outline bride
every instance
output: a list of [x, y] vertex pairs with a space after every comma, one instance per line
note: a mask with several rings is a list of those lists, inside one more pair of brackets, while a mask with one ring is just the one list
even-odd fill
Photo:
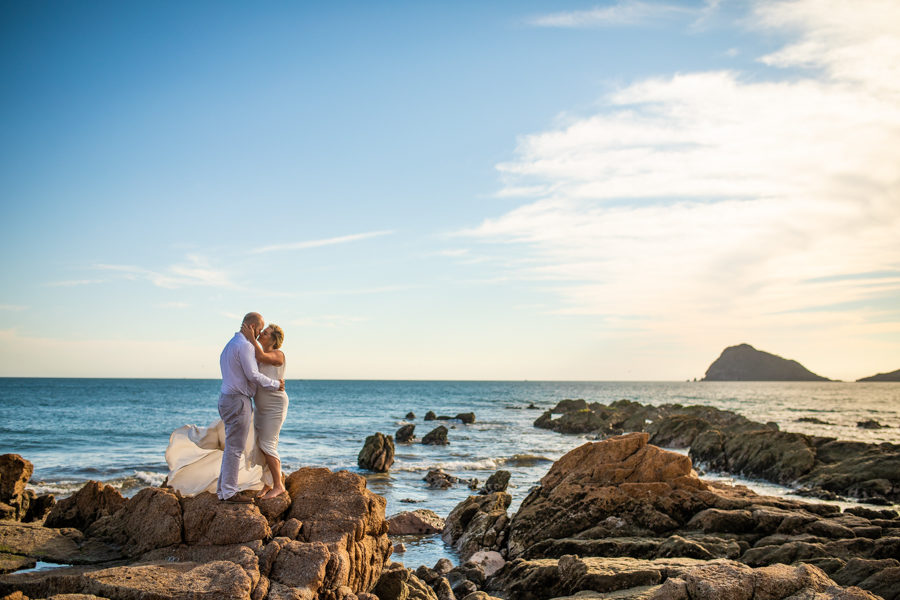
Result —
[[[258, 497], [273, 498], [285, 492], [277, 449], [279, 433], [286, 417], [289, 400], [285, 391], [271, 391], [259, 388], [254, 398], [253, 426], [247, 437], [237, 482], [238, 490], [261, 490]], [[216, 493], [225, 439], [224, 423], [218, 419], [205, 428], [189, 425], [181, 427], [172, 433], [165, 455], [169, 470], [167, 484], [187, 497], [206, 491]], [[242, 326], [242, 333], [254, 345], [260, 372], [274, 379], [284, 379], [285, 357], [280, 348], [284, 339], [284, 332], [279, 326], [271, 324], [260, 333], [258, 341], [248, 326]]]

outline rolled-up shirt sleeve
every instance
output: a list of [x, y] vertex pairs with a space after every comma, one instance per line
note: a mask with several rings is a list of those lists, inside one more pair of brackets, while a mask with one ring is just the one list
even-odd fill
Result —
[[243, 346], [239, 350], [239, 358], [242, 369], [247, 379], [268, 390], [278, 390], [280, 386], [280, 381], [272, 379], [259, 372], [257, 363], [255, 359], [255, 354], [252, 345], [248, 344]]

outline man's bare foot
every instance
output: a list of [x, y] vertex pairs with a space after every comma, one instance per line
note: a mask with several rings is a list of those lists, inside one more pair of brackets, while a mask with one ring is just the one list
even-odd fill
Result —
[[268, 486], [264, 486], [256, 495], [256, 498], [263, 498], [272, 488]]
[[274, 488], [269, 490], [266, 494], [262, 496], [262, 499], [272, 499], [277, 497], [287, 492], [285, 488], [280, 488], [282, 489]]

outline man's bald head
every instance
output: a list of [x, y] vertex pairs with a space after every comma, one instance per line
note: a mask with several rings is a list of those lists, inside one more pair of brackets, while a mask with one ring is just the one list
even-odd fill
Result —
[[242, 323], [250, 326], [256, 336], [262, 331], [264, 325], [264, 320], [261, 314], [254, 312], [250, 312], [245, 315]]

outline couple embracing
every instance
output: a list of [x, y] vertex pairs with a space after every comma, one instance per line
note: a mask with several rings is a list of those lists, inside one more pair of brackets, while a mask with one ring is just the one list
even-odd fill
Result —
[[239, 493], [244, 490], [260, 490], [258, 497], [273, 498], [285, 492], [277, 449], [279, 433], [286, 417], [289, 400], [284, 388], [285, 355], [280, 349], [284, 339], [283, 329], [273, 324], [266, 326], [260, 313], [250, 312], [244, 318], [240, 329], [226, 345], [220, 356], [222, 382], [218, 404], [220, 419], [205, 429], [190, 425], [179, 428], [171, 435], [166, 457], [169, 468], [168, 484], [186, 496], [206, 491], [215, 491], [221, 501], [237, 503], [252, 503], [253, 499]]

